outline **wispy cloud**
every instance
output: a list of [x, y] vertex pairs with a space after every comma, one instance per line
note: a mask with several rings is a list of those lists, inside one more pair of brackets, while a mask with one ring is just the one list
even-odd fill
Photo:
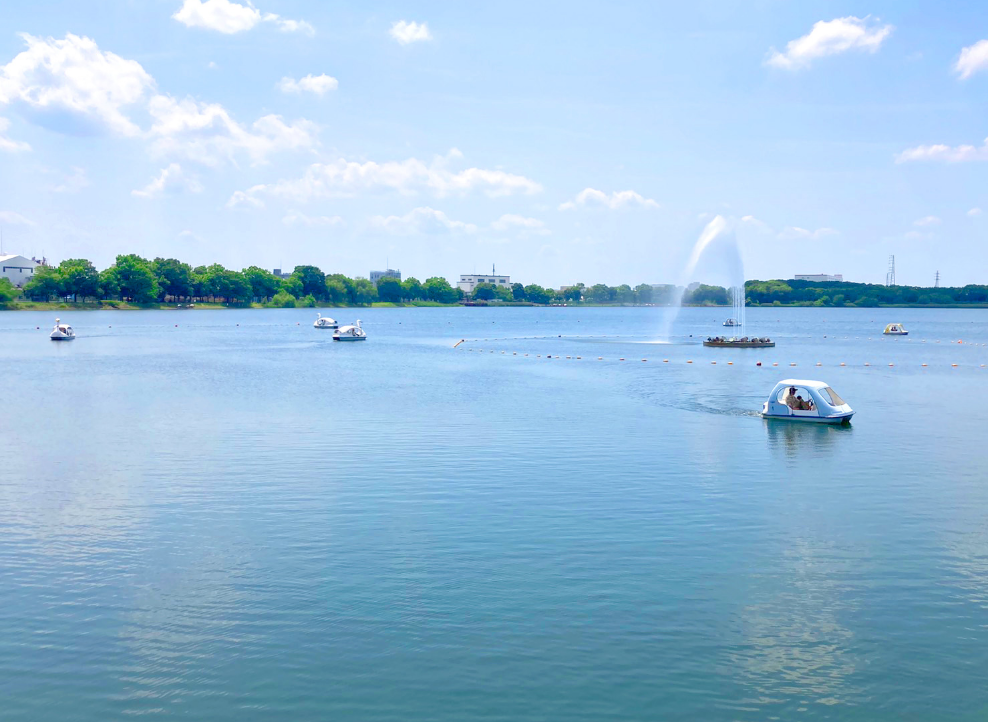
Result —
[[185, 0], [180, 8], [172, 17], [186, 26], [207, 29], [226, 34], [233, 34], [250, 30], [262, 21], [274, 23], [283, 32], [299, 32], [309, 35], [314, 35], [314, 27], [306, 21], [287, 19], [273, 13], [262, 13], [249, 2], [245, 5], [227, 0]]
[[490, 225], [495, 230], [504, 232], [511, 231], [515, 231], [524, 236], [531, 235], [548, 235], [552, 233], [545, 226], [544, 222], [538, 219], [523, 216], [515, 214], [504, 214]]
[[292, 209], [282, 218], [283, 225], [292, 226], [301, 225], [310, 227], [317, 226], [329, 226], [342, 225], [345, 219], [337, 215], [331, 216], [309, 216], [296, 210]]
[[10, 126], [10, 122], [7, 118], [0, 117], [0, 152], [22, 152], [31, 150], [31, 146], [28, 143], [14, 140], [5, 136], [6, 131]]
[[905, 150], [896, 156], [896, 162], [900, 163], [916, 161], [935, 161], [953, 163], [988, 160], [988, 139], [980, 146], [967, 145], [951, 146], [940, 144], [919, 146]]
[[632, 190], [619, 191], [609, 194], [593, 188], [586, 188], [577, 195], [574, 200], [562, 203], [557, 209], [562, 210], [570, 210], [580, 207], [594, 206], [606, 208], [612, 210], [618, 210], [633, 207], [658, 208], [659, 204], [654, 200], [647, 198]]
[[818, 21], [808, 34], [787, 43], [785, 53], [772, 49], [764, 64], [787, 70], [794, 70], [810, 66], [815, 59], [855, 50], [873, 53], [877, 52], [883, 42], [893, 32], [893, 25], [881, 25], [867, 17], [863, 18], [850, 16], [829, 21]]
[[918, 219], [913, 222], [913, 225], [919, 227], [925, 227], [929, 226], [938, 225], [942, 222], [940, 218], [932, 215], [929, 215]]
[[328, 92], [338, 88], [338, 82], [336, 78], [323, 74], [316, 76], [310, 74], [298, 80], [288, 77], [284, 77], [277, 85], [278, 89], [285, 93], [295, 93], [310, 92], [321, 96]]
[[0, 211], [0, 222], [16, 225], [35, 226], [35, 222], [18, 213], [11, 211]]
[[179, 164], [173, 163], [161, 170], [157, 177], [152, 179], [143, 189], [136, 189], [131, 192], [133, 196], [147, 199], [158, 197], [166, 193], [184, 190], [195, 193], [200, 192], [202, 188], [201, 184], [196, 179], [186, 175]]
[[471, 234], [476, 233], [477, 229], [476, 225], [450, 219], [444, 212], [428, 207], [419, 207], [402, 216], [375, 216], [370, 219], [371, 225], [389, 232], [404, 235], [417, 233], [434, 235], [460, 232]]
[[969, 217], [976, 217], [981, 216], [983, 212], [981, 208], [975, 207], [966, 212]]

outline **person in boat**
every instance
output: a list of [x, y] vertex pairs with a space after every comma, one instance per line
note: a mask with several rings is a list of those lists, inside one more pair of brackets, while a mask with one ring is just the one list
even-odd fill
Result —
[[797, 400], [796, 389], [795, 387], [790, 387], [788, 393], [784, 401], [787, 406], [792, 409], [797, 410], [799, 407], [799, 401]]

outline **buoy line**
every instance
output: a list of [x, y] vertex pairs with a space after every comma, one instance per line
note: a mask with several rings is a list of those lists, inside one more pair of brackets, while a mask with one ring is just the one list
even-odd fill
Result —
[[[500, 355], [519, 357], [530, 357], [531, 353], [521, 353], [514, 351], [500, 350]], [[715, 360], [711, 360], [709, 365], [741, 366], [732, 360], [727, 361], [722, 364]], [[906, 367], [907, 365], [896, 362], [888, 362], [887, 368]], [[558, 355], [546, 354], [544, 358], [562, 360], [564, 356]], [[582, 356], [567, 355], [564, 360], [583, 360]], [[818, 361], [812, 364], [816, 368], [832, 367], [828, 365]], [[486, 350], [482, 348], [476, 349], [469, 347], [465, 351], [482, 353]], [[849, 367], [846, 362], [839, 362], [833, 367], [842, 368]], [[627, 357], [615, 357], [611, 359], [620, 362], [627, 362]], [[870, 362], [862, 362], [861, 367], [870, 368], [875, 365]], [[755, 361], [754, 367], [764, 367], [767, 362]], [[676, 362], [664, 357], [661, 362], [668, 365]], [[918, 365], [923, 368], [930, 368], [930, 363], [922, 362]], [[960, 368], [962, 364], [954, 363], [949, 363], [950, 368]], [[687, 365], [695, 365], [693, 359], [688, 359], [683, 362]], [[977, 368], [988, 368], [988, 364], [983, 363], [977, 364]], [[776, 368], [780, 366], [780, 362], [771, 362], [771, 367]], [[788, 367], [797, 367], [799, 362], [789, 362]], [[457, 348], [466, 341], [461, 340], [452, 347]], [[607, 361], [606, 357], [598, 356], [596, 361]], [[498, 350], [487, 349], [487, 353], [496, 354]], [[651, 359], [642, 357], [641, 362], [646, 363]], [[535, 358], [543, 358], [542, 354], [535, 354]]]

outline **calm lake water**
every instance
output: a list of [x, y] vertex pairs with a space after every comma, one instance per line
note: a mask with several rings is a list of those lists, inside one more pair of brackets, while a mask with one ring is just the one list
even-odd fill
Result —
[[[0, 713], [3, 720], [101, 721], [138, 715], [163, 720], [534, 720], [985, 720], [988, 716], [988, 367], [988, 310], [748, 309], [749, 332], [772, 335], [779, 347], [761, 350], [703, 349], [698, 339], [723, 332], [724, 309], [685, 309], [672, 327], [674, 343], [654, 343], [670, 312], [662, 309], [458, 309], [329, 310], [342, 322], [362, 317], [369, 341], [342, 345], [312, 327], [315, 310], [128, 312], [60, 312], [80, 336], [68, 345], [47, 340], [55, 313], [0, 313], [0, 362], [5, 389], [0, 431]], [[849, 429], [765, 422], [755, 414], [776, 381], [790, 376], [826, 380], [858, 411]], [[892, 320], [906, 325], [909, 338], [884, 338], [880, 329]]]

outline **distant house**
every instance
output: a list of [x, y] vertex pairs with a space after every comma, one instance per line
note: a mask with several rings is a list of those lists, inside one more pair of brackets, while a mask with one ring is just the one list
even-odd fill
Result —
[[828, 275], [830, 274], [795, 274], [795, 280], [799, 280], [819, 283], [834, 282], [843, 282], [842, 274]]
[[0, 277], [9, 279], [14, 286], [21, 287], [33, 277], [36, 268], [41, 265], [38, 261], [18, 255], [0, 255]]
[[497, 286], [503, 286], [510, 287], [511, 283], [510, 276], [497, 275], [493, 274], [462, 274], [457, 286], [467, 294], [471, 296], [477, 285], [485, 283]]
[[273, 271], [273, 275], [283, 280], [287, 279], [291, 277], [291, 273], [286, 272], [282, 272], [282, 269], [276, 267]]
[[376, 285], [381, 278], [393, 278], [401, 282], [401, 274], [400, 270], [388, 269], [384, 271], [370, 271], [369, 280]]

